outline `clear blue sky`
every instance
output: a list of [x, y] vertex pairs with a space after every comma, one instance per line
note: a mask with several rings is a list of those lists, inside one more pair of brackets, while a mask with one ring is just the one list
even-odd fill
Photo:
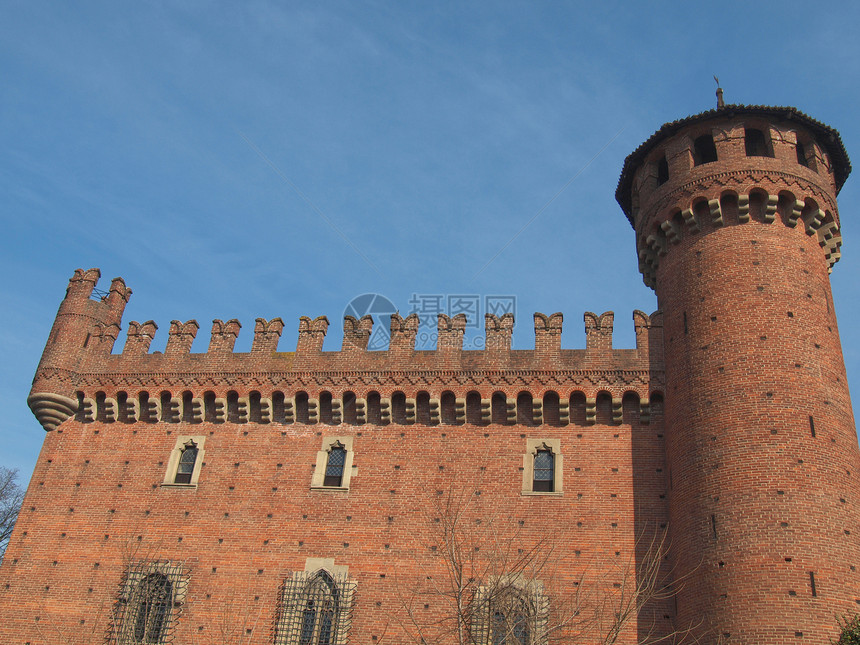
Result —
[[[328, 315], [332, 325], [325, 348], [340, 349], [342, 313], [352, 297], [369, 291], [384, 294], [407, 313], [412, 295], [514, 295], [517, 299], [516, 348], [533, 347], [532, 312], [565, 313], [564, 347], [584, 347], [583, 311], [616, 311], [616, 346], [632, 347], [632, 309], [655, 310], [657, 300], [638, 275], [633, 232], [613, 198], [623, 159], [662, 123], [715, 107], [713, 74], [720, 76], [728, 103], [793, 105], [840, 130], [849, 153], [860, 159], [860, 49], [856, 34], [860, 4], [819, 2], [350, 2], [304, 3], [101, 2], [75, 3], [6, 0], [0, 13], [0, 267], [5, 278], [0, 284], [0, 465], [18, 468], [27, 482], [45, 434], [25, 404], [32, 376], [67, 282], [75, 268], [101, 267], [103, 288], [118, 274], [135, 290], [124, 320], [155, 320], [160, 328], [152, 349], [164, 349], [170, 320], [195, 318], [202, 325], [193, 351], [206, 351], [212, 318], [241, 320], [237, 351], [249, 349], [255, 317], [282, 317], [287, 325], [279, 348], [294, 350], [299, 316]], [[845, 254], [832, 276], [851, 389], [860, 401], [860, 225], [860, 178], [854, 176], [840, 194]]]

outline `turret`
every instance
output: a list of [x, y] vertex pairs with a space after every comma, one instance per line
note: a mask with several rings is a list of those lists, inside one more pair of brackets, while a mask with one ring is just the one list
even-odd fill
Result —
[[834, 615], [855, 611], [860, 603], [860, 458], [828, 275], [838, 258], [841, 241], [836, 196], [851, 170], [839, 133], [792, 108], [722, 105], [718, 109], [666, 124], [626, 159], [616, 196], [635, 230], [640, 270], [646, 284], [654, 288], [664, 315], [665, 409], [670, 548], [677, 604], [676, 629], [698, 642], [764, 645], [791, 642], [827, 643], [837, 630]]
[[99, 269], [93, 268], [86, 271], [78, 268], [69, 282], [65, 297], [61, 303], [36, 373], [28, 400], [31, 410], [46, 430], [53, 430], [77, 409], [78, 403], [74, 396], [74, 384], [77, 373], [90, 357], [110, 354], [119, 332], [124, 309], [132, 292], [121, 278], [113, 278], [108, 293], [97, 293], [96, 300], [92, 297], [100, 276]]

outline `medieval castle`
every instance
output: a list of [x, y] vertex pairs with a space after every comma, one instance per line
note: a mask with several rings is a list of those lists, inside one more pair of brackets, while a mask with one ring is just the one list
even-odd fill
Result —
[[392, 315], [388, 349], [368, 351], [373, 319], [346, 317], [341, 351], [321, 351], [329, 320], [301, 318], [296, 351], [278, 347], [283, 321], [257, 319], [250, 353], [233, 352], [240, 323], [214, 321], [208, 353], [189, 353], [198, 323], [172, 321], [165, 352], [149, 353], [157, 324], [129, 322], [122, 353], [112, 353], [131, 290], [117, 277], [105, 295], [95, 291], [99, 270], [74, 272], [34, 378], [29, 404], [47, 435], [0, 572], [0, 642], [16, 645], [134, 643], [334, 645], [620, 643], [823, 644], [838, 633], [834, 615], [860, 611], [860, 458], [829, 280], [841, 243], [836, 196], [851, 169], [838, 132], [790, 107], [720, 105], [717, 109], [666, 124], [626, 159], [615, 196], [635, 230], [640, 272], [658, 295], [658, 313], [633, 312], [636, 349], [612, 348], [613, 313], [585, 314], [586, 350], [560, 349], [561, 315], [534, 314], [535, 349], [511, 350], [512, 316], [486, 316], [486, 348], [463, 350], [464, 317], [439, 316], [437, 349], [416, 351], [417, 317]]

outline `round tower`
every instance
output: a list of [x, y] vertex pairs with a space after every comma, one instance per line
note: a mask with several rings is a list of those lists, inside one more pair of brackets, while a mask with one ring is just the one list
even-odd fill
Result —
[[640, 270], [646, 284], [655, 289], [664, 316], [665, 410], [671, 564], [677, 601], [676, 629], [704, 643], [826, 643], [838, 630], [834, 615], [860, 611], [860, 458], [829, 279], [830, 270], [839, 258], [841, 241], [836, 197], [851, 168], [838, 132], [790, 107], [723, 105], [713, 110], [664, 125], [626, 159], [615, 197], [635, 228]]

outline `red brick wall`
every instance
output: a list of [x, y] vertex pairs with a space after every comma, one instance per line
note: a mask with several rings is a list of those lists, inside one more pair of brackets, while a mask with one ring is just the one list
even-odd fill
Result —
[[[838, 225], [833, 177], [821, 166], [818, 172], [800, 166], [788, 139], [774, 140], [775, 158], [746, 157], [743, 144], [744, 116], [699, 123], [658, 144], [669, 156], [670, 180], [656, 189], [643, 175], [636, 235], [641, 244], [679, 209], [695, 208], [700, 197], [711, 202], [699, 209], [699, 232], [683, 224], [677, 240], [666, 239], [657, 255], [656, 288], [665, 326], [667, 460], [671, 475], [670, 528], [676, 570], [687, 577], [677, 597], [679, 625], [693, 624], [707, 642], [753, 643], [826, 642], [835, 632], [834, 614], [857, 610], [860, 602], [860, 458], [828, 277], [828, 260], [814, 225], [808, 233], [802, 218], [791, 228], [792, 201], [812, 199]], [[719, 161], [692, 167], [684, 147], [702, 132], [714, 132]], [[748, 195], [759, 189], [780, 199], [772, 223], [765, 223], [766, 208], [751, 207], [749, 222], [730, 194]], [[797, 124], [776, 122], [771, 133], [797, 130]], [[713, 205], [721, 200], [722, 225], [714, 222]], [[772, 124], [752, 123], [767, 130]]]
[[[474, 546], [492, 552], [494, 540], [526, 551], [543, 540], [554, 550], [538, 576], [546, 583], [553, 608], [570, 608], [579, 593], [585, 614], [604, 593], [615, 597], [633, 572], [638, 534], [646, 541], [665, 520], [661, 427], [659, 415], [649, 424], [548, 427], [484, 426], [344, 426], [255, 424], [81, 423], [72, 419], [48, 435], [0, 574], [0, 640], [5, 643], [91, 643], [110, 625], [110, 612], [128, 558], [182, 560], [191, 571], [187, 595], [175, 642], [238, 642], [239, 631], [252, 630], [241, 643], [270, 643], [279, 586], [294, 571], [303, 571], [307, 557], [333, 557], [358, 582], [350, 643], [407, 642], [400, 629], [408, 622], [401, 602], [414, 599], [419, 619], [427, 622], [446, 613], [440, 596], [412, 598], [415, 588], [429, 575], [444, 581], [443, 561], [430, 548], [439, 544], [436, 504], [450, 493], [475, 496], [467, 514]], [[564, 496], [521, 496], [524, 437], [560, 438], [564, 463]], [[311, 473], [324, 435], [353, 435], [355, 472], [348, 492], [310, 491]], [[204, 465], [197, 490], [160, 487], [176, 434], [206, 435]], [[653, 605], [658, 630], [667, 629], [666, 605]], [[636, 642], [636, 622], [626, 628], [623, 643]], [[235, 631], [233, 640], [222, 637], [226, 626]]]

